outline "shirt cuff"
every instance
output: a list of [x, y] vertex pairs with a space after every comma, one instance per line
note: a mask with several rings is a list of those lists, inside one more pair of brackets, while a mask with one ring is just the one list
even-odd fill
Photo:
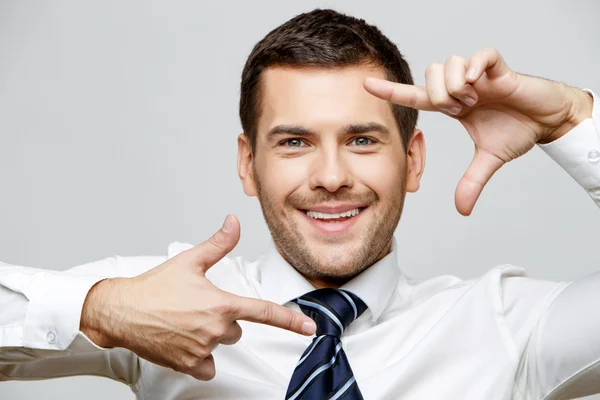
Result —
[[585, 120], [569, 132], [560, 138], [548, 144], [538, 144], [538, 146], [565, 170], [577, 182], [592, 195], [593, 194], [600, 191], [600, 102], [597, 96], [591, 90], [583, 89], [592, 95], [594, 104], [593, 107], [592, 117]]
[[60, 272], [46, 271], [38, 273], [31, 283], [31, 287], [27, 290], [29, 301], [23, 332], [23, 347], [53, 350], [64, 350], [68, 348], [79, 333], [80, 321], [83, 305], [88, 292], [94, 284], [109, 277], [101, 276], [77, 275], [64, 274]]

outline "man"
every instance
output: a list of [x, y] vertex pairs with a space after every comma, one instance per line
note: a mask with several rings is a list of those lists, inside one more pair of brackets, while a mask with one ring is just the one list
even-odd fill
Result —
[[257, 262], [224, 258], [239, 240], [240, 226], [234, 216], [228, 216], [221, 230], [198, 247], [174, 243], [169, 248], [168, 257], [110, 258], [60, 273], [8, 266], [1, 269], [0, 376], [6, 379], [37, 379], [84, 374], [102, 375], [129, 384], [139, 398], [368, 399], [417, 398], [506, 399], [566, 398], [599, 392], [600, 322], [593, 305], [600, 301], [600, 277], [595, 275], [574, 284], [527, 279], [521, 269], [509, 266], [494, 268], [478, 280], [465, 281], [445, 276], [422, 282], [409, 281], [400, 271], [393, 233], [399, 221], [406, 192], [417, 192], [425, 161], [424, 134], [416, 128], [417, 109], [442, 112], [461, 121], [477, 146], [474, 160], [457, 187], [456, 204], [460, 213], [468, 216], [488, 178], [505, 163], [526, 153], [537, 143], [585, 188], [600, 206], [600, 112], [591, 94], [553, 82], [512, 72], [497, 51], [485, 48], [468, 59], [454, 57], [426, 69], [427, 88], [414, 88], [410, 70], [396, 47], [372, 25], [329, 10], [318, 10], [297, 16], [271, 32], [252, 50], [242, 74], [240, 113], [244, 132], [238, 139], [238, 171], [246, 195], [257, 196], [274, 241], [271, 251]]

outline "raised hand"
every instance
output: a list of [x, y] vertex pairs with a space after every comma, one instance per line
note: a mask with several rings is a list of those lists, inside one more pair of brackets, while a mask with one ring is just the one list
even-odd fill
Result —
[[146, 273], [133, 278], [120, 278], [101, 281], [90, 290], [83, 307], [80, 329], [96, 344], [103, 347], [123, 347], [156, 364], [170, 368], [202, 380], [212, 380], [216, 372], [212, 352], [218, 344], [234, 344], [241, 338], [242, 330], [236, 320], [245, 320], [269, 325], [308, 335], [314, 334], [316, 327], [314, 321], [305, 315], [271, 302], [238, 296], [218, 289], [205, 276], [206, 271], [233, 249], [239, 240], [240, 228], [238, 220], [232, 216], [228, 216], [222, 228], [207, 241], [176, 256]]
[[376, 96], [397, 104], [421, 110], [442, 112], [460, 121], [475, 143], [475, 155], [470, 165], [458, 184], [455, 194], [456, 209], [463, 215], [469, 215], [483, 188], [495, 172], [504, 164], [526, 153], [537, 143], [548, 143], [562, 136], [586, 118], [591, 117], [592, 109], [592, 98], [584, 91], [553, 81], [520, 74], [510, 69], [496, 49], [487, 48], [477, 52], [469, 59], [452, 55], [444, 64], [430, 64], [426, 71], [426, 87], [401, 84], [374, 78], [367, 78], [364, 83], [366, 90]]

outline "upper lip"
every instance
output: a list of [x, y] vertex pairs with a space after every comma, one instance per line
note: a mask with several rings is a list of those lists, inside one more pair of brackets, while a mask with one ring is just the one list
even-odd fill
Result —
[[366, 206], [363, 204], [352, 204], [344, 203], [346, 204], [338, 203], [336, 204], [332, 203], [327, 204], [321, 204], [312, 206], [303, 210], [306, 211], [311, 211], [329, 214], [338, 214], [359, 208], [363, 208]]

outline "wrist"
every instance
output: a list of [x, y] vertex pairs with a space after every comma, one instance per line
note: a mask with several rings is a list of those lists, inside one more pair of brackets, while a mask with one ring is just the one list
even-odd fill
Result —
[[565, 135], [586, 119], [592, 117], [593, 105], [593, 97], [588, 93], [580, 89], [566, 86], [566, 91], [565, 95], [569, 97], [569, 108], [567, 116], [564, 122], [559, 126], [554, 129], [550, 130], [543, 140], [540, 140], [539, 143], [546, 144], [554, 141]]
[[118, 315], [118, 309], [116, 306], [120, 301], [121, 286], [128, 280], [125, 278], [113, 278], [103, 280], [95, 284], [89, 291], [84, 302], [80, 322], [80, 331], [86, 335], [92, 342], [101, 347], [105, 348], [122, 347], [119, 333], [122, 329]]

